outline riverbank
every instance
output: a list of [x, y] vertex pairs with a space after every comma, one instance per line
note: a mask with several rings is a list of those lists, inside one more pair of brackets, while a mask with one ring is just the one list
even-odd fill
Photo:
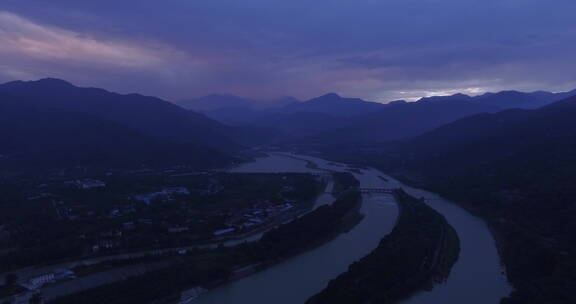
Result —
[[[109, 226], [93, 224], [94, 230], [107, 229], [92, 238], [82, 235], [78, 238], [97, 239], [104, 239], [110, 247], [94, 249], [90, 245], [76, 258], [66, 258], [60, 257], [49, 262], [19, 269], [14, 269], [1, 275], [15, 274], [19, 284], [25, 284], [37, 277], [48, 275], [59, 269], [71, 269], [78, 266], [95, 264], [108, 260], [124, 260], [150, 256], [154, 257], [173, 254], [199, 247], [215, 247], [223, 243], [227, 245], [239, 243], [247, 239], [257, 238], [264, 232], [313, 210], [318, 197], [325, 195], [328, 180], [332, 186], [330, 176], [316, 176], [306, 173], [291, 174], [287, 173], [272, 174], [268, 173], [249, 174], [236, 172], [225, 176], [237, 176], [238, 184], [225, 188], [239, 189], [238, 194], [226, 195], [226, 198], [218, 197], [225, 203], [211, 211], [198, 211], [191, 216], [186, 212], [180, 213], [182, 206], [191, 206], [190, 210], [201, 204], [212, 205], [212, 201], [206, 202], [212, 196], [204, 195], [204, 199], [180, 197], [175, 201], [161, 205], [161, 209], [152, 214], [134, 211], [134, 215], [123, 217], [118, 216], [114, 224]], [[128, 246], [122, 242], [134, 235], [138, 235], [143, 239], [152, 239], [156, 237], [162, 240], [169, 239], [173, 242], [140, 242], [141, 246]], [[275, 196], [263, 194], [243, 185], [271, 185], [274, 180], [273, 187], [262, 187], [265, 191], [274, 192]], [[167, 221], [162, 218], [162, 225], [156, 225], [160, 221], [152, 220], [152, 216], [160, 217], [164, 214], [174, 215], [176, 209], [180, 217]], [[213, 236], [212, 231], [232, 226], [235, 231]], [[196, 230], [209, 231], [203, 234], [196, 234]], [[138, 208], [144, 209], [148, 206], [142, 203]], [[229, 221], [225, 218], [234, 218], [235, 222]], [[207, 217], [216, 221], [204, 221]], [[215, 228], [197, 228], [201, 226], [207, 226]], [[268, 180], [261, 183], [258, 178]], [[297, 194], [303, 192], [308, 194], [305, 196]], [[85, 241], [89, 244], [96, 241]], [[222, 172], [217, 176], [224, 176]], [[243, 187], [248, 190], [242, 191]], [[219, 180], [209, 177], [212, 180]]]
[[359, 213], [362, 203], [360, 193], [352, 190], [344, 194], [331, 205], [322, 206], [306, 215], [286, 224], [280, 226], [264, 234], [261, 240], [253, 244], [253, 245], [266, 252], [266, 257], [253, 264], [241, 267], [233, 271], [233, 274], [224, 281], [208, 284], [210, 289], [218, 287], [243, 278], [276, 265], [304, 252], [309, 251], [329, 242], [342, 233], [348, 232], [363, 219], [363, 215]]
[[[57, 299], [50, 303], [101, 303], [110, 297], [121, 303], [135, 303], [146, 299], [146, 301], [177, 298], [181, 291], [197, 286], [201, 286], [205, 288], [213, 288], [226, 284], [232, 280], [241, 278], [255, 271], [261, 271], [271, 266], [328, 242], [337, 235], [343, 232], [357, 221], [361, 202], [359, 192], [349, 192], [338, 199], [331, 205], [322, 206], [307, 214], [289, 223], [284, 224], [265, 233], [260, 241], [252, 243], [245, 243], [230, 247], [221, 247], [210, 250], [206, 249], [186, 256], [179, 257], [180, 261], [166, 268], [122, 281]], [[119, 300], [115, 296], [120, 292], [126, 295]], [[149, 282], [157, 282], [150, 286]]]
[[400, 214], [397, 224], [391, 233], [382, 239], [378, 247], [365, 257], [351, 265], [348, 270], [329, 283], [328, 287], [308, 300], [307, 304], [368, 303], [395, 303], [421, 290], [428, 290], [433, 288], [434, 284], [444, 282], [449, 275], [452, 267], [458, 258], [460, 248], [458, 236], [443, 216], [421, 201], [407, 194], [401, 190], [395, 190], [395, 197], [400, 207]]
[[[386, 163], [380, 157], [357, 155], [343, 155], [339, 153], [334, 153], [330, 156], [323, 156], [327, 160], [322, 160], [314, 156], [306, 157], [321, 163], [342, 162], [338, 167], [348, 163], [357, 163], [363, 166], [372, 166], [363, 173], [383, 177], [382, 182], [386, 188], [402, 188], [412, 196], [425, 198], [427, 204], [443, 215], [458, 234], [461, 246], [460, 257], [453, 267], [451, 274], [445, 283], [439, 284], [431, 291], [420, 292], [402, 302], [408, 304], [453, 303], [484, 304], [488, 303], [497, 304], [505, 297], [509, 296], [513, 289], [509, 282], [504, 269], [495, 238], [487, 222], [460, 204], [460, 200], [451, 201], [435, 193], [409, 186], [413, 183], [402, 183], [394, 177], [374, 168], [378, 168], [377, 164]], [[467, 187], [461, 190], [466, 192]]]
[[[363, 195], [360, 212], [365, 217], [345, 233], [341, 233], [330, 240], [262, 271], [207, 292], [197, 299], [195, 303], [202, 304], [266, 303], [285, 304], [303, 303], [312, 295], [323, 289], [328, 281], [347, 269], [348, 265], [364, 256], [372, 250], [377, 247], [379, 240], [391, 230], [396, 220], [397, 212], [397, 206], [390, 195], [378, 195]], [[287, 155], [283, 153], [272, 153], [269, 157], [261, 159], [245, 169], [255, 172], [274, 170], [276, 171], [319, 172], [347, 171], [348, 165], [333, 166], [320, 159], [309, 159], [305, 156], [297, 155]], [[382, 180], [369, 171], [358, 174], [353, 174], [360, 182], [361, 187], [375, 188], [382, 187]], [[306, 165], [310, 161], [318, 164], [318, 169], [311, 169]]]
[[[395, 172], [389, 174], [401, 183], [436, 193], [441, 197], [451, 202], [459, 201], [457, 203], [453, 203], [475, 216], [482, 219], [485, 223], [494, 241], [498, 255], [502, 274], [510, 284], [514, 284], [513, 280], [509, 277], [508, 270], [511, 263], [506, 261], [514, 258], [515, 257], [506, 254], [506, 248], [510, 243], [505, 234], [498, 226], [500, 224], [498, 216], [490, 213], [469, 202], [461, 197], [453, 197], [450, 192], [430, 186], [422, 181], [416, 181], [402, 174]], [[507, 300], [503, 299], [501, 300], [504, 302]]]

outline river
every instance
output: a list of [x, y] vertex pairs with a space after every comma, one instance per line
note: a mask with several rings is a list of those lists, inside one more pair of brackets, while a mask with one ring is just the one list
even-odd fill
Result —
[[[267, 303], [284, 304], [293, 304], [304, 303], [309, 297], [323, 289], [330, 280], [346, 270], [350, 264], [366, 255], [377, 246], [379, 241], [393, 229], [398, 213], [398, 208], [393, 198], [386, 194], [364, 195], [361, 211], [366, 217], [350, 232], [340, 235], [328, 243], [263, 271], [212, 290], [199, 297], [194, 303], [209, 304]], [[456, 205], [432, 193], [407, 186], [375, 169], [370, 168], [353, 173], [364, 188], [384, 187], [389, 188], [400, 188], [417, 197], [425, 197], [430, 205], [445, 216], [458, 233], [461, 240], [461, 254], [446, 283], [436, 285], [432, 291], [421, 292], [404, 302], [409, 304], [432, 303], [440, 303], [497, 304], [501, 298], [509, 294], [511, 290], [502, 269], [493, 238], [485, 223]], [[244, 164], [232, 170], [236, 172], [319, 172], [309, 167], [304, 159], [315, 163], [321, 169], [344, 171], [348, 169], [345, 165], [332, 163], [318, 158], [307, 156], [294, 156], [276, 153], [253, 162]], [[317, 205], [331, 202], [335, 199], [330, 194], [324, 194], [317, 200]]]

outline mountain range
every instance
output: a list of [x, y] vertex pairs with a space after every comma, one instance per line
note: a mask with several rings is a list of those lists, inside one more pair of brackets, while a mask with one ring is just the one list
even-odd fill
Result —
[[576, 118], [576, 95], [535, 109], [510, 109], [497, 112], [472, 115], [444, 125], [420, 135], [387, 145], [367, 144], [363, 146], [324, 147], [326, 155], [335, 160], [350, 161], [381, 168], [403, 180], [433, 191], [462, 204], [474, 213], [484, 218], [496, 234], [503, 262], [506, 266], [507, 274], [515, 289], [502, 304], [549, 303], [574, 303], [576, 299], [572, 287], [576, 286], [576, 239], [574, 235], [576, 219]]
[[[275, 141], [287, 143], [320, 144], [339, 144], [366, 142], [384, 142], [418, 135], [442, 125], [470, 115], [481, 113], [491, 113], [506, 109], [516, 108], [533, 109], [576, 94], [575, 90], [570, 92], [554, 93], [541, 91], [530, 93], [511, 91], [505, 91], [474, 96], [459, 94], [448, 96], [438, 96], [423, 98], [415, 102], [397, 101], [385, 104], [354, 98], [347, 98], [331, 93], [303, 102], [293, 102], [283, 106], [258, 110], [241, 106], [249, 102], [238, 101], [238, 107], [231, 107], [230, 101], [243, 99], [238, 97], [232, 98], [228, 97], [223, 101], [214, 103], [227, 105], [204, 113], [209, 116], [224, 123], [237, 126], [265, 128], [276, 131]], [[215, 101], [214, 96], [209, 100]]]
[[0, 148], [2, 165], [38, 162], [45, 164], [70, 164], [92, 162], [130, 162], [161, 159], [175, 161], [186, 161], [198, 165], [212, 164], [230, 158], [221, 151], [236, 151], [240, 146], [226, 136], [227, 127], [203, 115], [186, 110], [160, 99], [136, 94], [122, 95], [95, 88], [80, 88], [62, 80], [54, 79], [44, 79], [37, 81], [17, 81], [0, 85], [0, 121], [2, 125], [0, 139], [4, 143]]
[[516, 108], [529, 109], [554, 102], [576, 92], [558, 93], [541, 92], [525, 93], [510, 91], [491, 93], [473, 97], [461, 94], [423, 98], [415, 102], [398, 101], [386, 104], [344, 97], [331, 93], [303, 102], [288, 97], [268, 102], [266, 106], [257, 106], [255, 101], [229, 95], [213, 95], [190, 102], [205, 115], [161, 99], [137, 94], [119, 94], [96, 88], [81, 88], [59, 79], [43, 79], [36, 81], [15, 81], [0, 85], [1, 135], [5, 143], [0, 149], [3, 162], [36, 159], [80, 162], [88, 158], [100, 161], [118, 159], [122, 163], [158, 159], [177, 161], [185, 160], [202, 165], [209, 164], [203, 157], [211, 155], [219, 162], [246, 146], [273, 144], [296, 144], [319, 145], [381, 143], [413, 137], [468, 116], [480, 113], [494, 113], [503, 109]]

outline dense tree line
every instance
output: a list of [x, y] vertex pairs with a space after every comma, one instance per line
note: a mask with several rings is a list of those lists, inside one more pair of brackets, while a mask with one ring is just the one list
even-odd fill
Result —
[[[48, 190], [57, 198], [67, 202], [65, 208], [72, 208], [80, 214], [74, 219], [59, 218], [52, 199], [32, 200], [24, 199], [26, 191], [35, 188], [29, 185], [0, 184], [0, 234], [3, 228], [11, 232], [9, 237], [0, 238], [0, 248], [14, 248], [0, 256], [0, 270], [6, 271], [23, 267], [79, 258], [97, 254], [108, 254], [150, 249], [188, 246], [212, 238], [212, 232], [223, 228], [224, 217], [206, 215], [216, 211], [233, 213], [251, 206], [257, 201], [269, 200], [280, 203], [289, 200], [298, 208], [309, 208], [324, 185], [310, 174], [300, 173], [249, 174], [245, 173], [215, 173], [210, 175], [196, 175], [184, 178], [172, 178], [159, 174], [147, 176], [118, 175], [103, 179], [108, 183], [105, 188], [86, 190], [69, 187], [56, 187]], [[222, 189], [216, 193], [203, 194], [198, 192], [177, 196], [177, 202], [168, 203], [156, 202], [149, 204], [134, 202], [130, 197], [135, 194], [148, 193], [175, 186], [191, 189], [208, 189], [211, 181], [217, 181]], [[123, 232], [122, 238], [116, 238], [119, 247], [95, 253], [91, 252], [91, 246], [104, 237], [99, 234], [115, 230]], [[185, 226], [190, 229], [187, 235], [166, 232], [168, 224]], [[134, 207], [134, 213], [116, 217], [109, 217], [111, 209]], [[134, 230], [122, 231], [122, 225], [127, 222], [136, 223], [143, 218], [154, 223], [135, 225]]]
[[354, 176], [351, 172], [332, 172], [334, 182], [333, 191], [334, 194], [339, 194], [348, 190], [358, 188], [360, 184], [358, 180]]
[[485, 219], [494, 231], [499, 249], [514, 291], [502, 302], [508, 304], [561, 304], [576, 303], [576, 234], [576, 119], [576, 97], [536, 110], [511, 110], [493, 114], [476, 115], [447, 125], [413, 139], [397, 143], [326, 149], [326, 153], [333, 160], [358, 163], [377, 167], [405, 181], [438, 193], [461, 204]]
[[327, 240], [341, 232], [361, 216], [356, 212], [359, 210], [361, 197], [360, 193], [355, 191], [344, 194], [331, 205], [327, 205], [321, 206], [308, 214], [295, 220], [289, 224], [283, 225], [266, 233], [259, 242], [255, 244], [260, 252], [266, 255], [261, 259], [273, 259], [287, 257], [301, 252]]
[[264, 267], [298, 254], [322, 243], [337, 235], [359, 218], [358, 212], [361, 202], [361, 196], [359, 192], [348, 192], [336, 200], [333, 204], [322, 206], [307, 214], [291, 222], [282, 225], [265, 233], [259, 241], [252, 243], [245, 243], [232, 247], [221, 247], [213, 249], [196, 250], [187, 255], [172, 260], [173, 264], [168, 268], [152, 272], [125, 280], [56, 299], [50, 302], [56, 304], [81, 303], [85, 304], [110, 303], [117, 304], [140, 303], [148, 303], [158, 300], [171, 300], [178, 299], [181, 291], [197, 286], [209, 288], [226, 282], [237, 269], [250, 265], [260, 265]]
[[211, 265], [210, 269], [190, 263], [180, 263], [171, 267], [131, 278], [118, 282], [106, 285], [68, 296], [56, 299], [48, 302], [54, 304], [82, 303], [86, 304], [95, 303], [125, 304], [134, 303], [148, 303], [152, 300], [162, 299], [169, 300], [177, 300], [181, 291], [208, 281], [219, 280], [228, 276], [231, 272], [224, 266]]
[[325, 289], [306, 302], [310, 304], [321, 304], [325, 303], [338, 304], [372, 303], [377, 304], [394, 303], [409, 296], [417, 291], [431, 287], [434, 282], [446, 280], [453, 265], [457, 260], [459, 252], [459, 240], [455, 231], [447, 222], [444, 217], [421, 201], [408, 195], [401, 190], [396, 190], [396, 196], [401, 209], [397, 224], [390, 234], [382, 239], [378, 247], [365, 257], [351, 265], [347, 271], [331, 281]]

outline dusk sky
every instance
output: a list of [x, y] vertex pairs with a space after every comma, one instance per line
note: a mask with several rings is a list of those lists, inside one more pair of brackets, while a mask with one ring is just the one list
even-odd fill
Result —
[[572, 0], [299, 0], [282, 1], [266, 0], [109, 0], [89, 1], [67, 0], [2, 0], [0, 4], [0, 81], [53, 77], [65, 79], [79, 85], [102, 87], [123, 93], [136, 92], [177, 100], [215, 93], [227, 93], [256, 98], [265, 98], [289, 95], [304, 99], [330, 92], [377, 101], [386, 101], [460, 92], [472, 94], [506, 89], [563, 91], [576, 88], [576, 1]]

